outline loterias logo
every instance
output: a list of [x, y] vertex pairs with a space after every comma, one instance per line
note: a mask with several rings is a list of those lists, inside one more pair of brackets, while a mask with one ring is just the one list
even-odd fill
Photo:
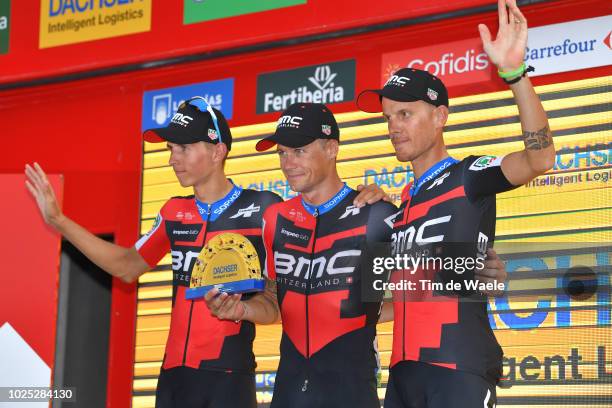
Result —
[[10, 17], [10, 0], [0, 0], [0, 54], [4, 54], [8, 53], [9, 44], [9, 40], [10, 24], [9, 25]]
[[[231, 119], [233, 111], [233, 100], [234, 78], [220, 80], [193, 84], [177, 87], [148, 91], [143, 94], [142, 130], [166, 126], [173, 117], [173, 122], [186, 125], [190, 119], [186, 119], [173, 116], [181, 103], [190, 98], [197, 95], [201, 96], [211, 105], [222, 112], [227, 119]], [[216, 132], [212, 135], [209, 131], [209, 137], [214, 140], [217, 137]]]
[[330, 104], [348, 101], [354, 99], [355, 77], [355, 60], [347, 60], [331, 63], [316, 65], [289, 70], [263, 74], [258, 77], [257, 84], [257, 101], [256, 110], [257, 114], [284, 110], [290, 105], [297, 102], [308, 102]]

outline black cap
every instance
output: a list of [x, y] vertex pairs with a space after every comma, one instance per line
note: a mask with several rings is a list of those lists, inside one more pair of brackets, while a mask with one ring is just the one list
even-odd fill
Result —
[[449, 106], [447, 89], [441, 80], [427, 71], [411, 68], [403, 68], [392, 74], [385, 84], [382, 89], [372, 89], [361, 92], [357, 99], [357, 105], [360, 110], [367, 112], [378, 112], [382, 111], [381, 104], [382, 97], [401, 102], [411, 102], [421, 100], [435, 106]]
[[[188, 100], [180, 105], [167, 127], [163, 128], [147, 129], [143, 134], [144, 140], [155, 143], [166, 141], [179, 144], [190, 144], [202, 141], [214, 144], [219, 143], [219, 137], [212, 117], [210, 113], [195, 106], [189, 103], [192, 100]], [[221, 111], [211, 107], [217, 119], [217, 123], [221, 136], [222, 142], [226, 144], [228, 150], [231, 149], [232, 136], [229, 126]]]
[[309, 144], [318, 139], [330, 139], [339, 140], [339, 129], [333, 114], [329, 108], [322, 104], [310, 103], [295, 103], [287, 108], [281, 115], [277, 123], [277, 127], [274, 134], [259, 141], [256, 145], [256, 151], [264, 151], [270, 149], [278, 143], [293, 148], [301, 147]]

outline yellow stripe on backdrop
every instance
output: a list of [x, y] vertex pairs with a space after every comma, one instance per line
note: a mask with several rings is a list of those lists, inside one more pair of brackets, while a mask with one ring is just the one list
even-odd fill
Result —
[[[534, 242], [542, 249], [558, 250], [560, 242], [566, 248], [605, 246], [612, 241], [612, 142], [612, 76], [537, 87], [549, 115], [558, 154], [556, 168], [530, 184], [499, 195], [497, 201], [497, 228], [496, 245], [503, 254], [533, 251]], [[553, 294], [510, 298], [508, 311], [494, 301], [490, 301], [491, 317], [498, 340], [506, 352], [505, 374], [516, 363], [516, 383], [511, 389], [499, 389], [500, 397], [583, 395], [611, 395], [610, 385], [545, 385], [545, 362], [558, 355], [564, 357], [566, 378], [571, 378], [571, 364], [567, 361], [574, 347], [583, 359], [578, 369], [585, 379], [597, 379], [598, 346], [607, 349], [607, 371], [612, 373], [612, 330], [600, 311], [607, 304], [609, 317], [609, 296], [606, 303], [595, 297], [580, 302], [570, 300], [567, 309], [555, 307], [564, 303]], [[451, 99], [452, 109], [445, 135], [450, 154], [458, 158], [479, 154], [503, 155], [522, 148], [520, 124], [516, 120], [517, 111], [509, 91], [505, 91]], [[353, 187], [362, 183], [378, 183], [397, 200], [402, 189], [412, 176], [409, 166], [396, 160], [387, 137], [386, 125], [378, 114], [352, 112], [335, 115], [341, 127], [341, 143], [338, 167], [340, 175]], [[135, 374], [133, 407], [152, 407], [154, 402], [153, 394], [169, 327], [171, 302], [171, 260], [168, 254], [155, 270], [144, 275], [139, 279]], [[257, 140], [274, 132], [275, 122], [233, 128], [234, 143], [225, 169], [236, 184], [267, 189], [286, 195], [291, 194], [278, 167], [276, 153], [256, 153], [254, 147]], [[160, 208], [170, 196], [192, 194], [191, 189], [180, 188], [168, 163], [168, 155], [163, 145], [144, 143], [141, 233], [147, 232]], [[255, 345], [259, 371], [274, 371], [278, 364], [279, 325], [258, 327]], [[530, 289], [553, 290], [559, 284], [554, 277], [512, 280], [510, 291]], [[388, 366], [392, 341], [392, 324], [388, 323], [378, 327], [382, 367]], [[520, 382], [520, 363], [530, 356], [542, 363], [540, 369], [526, 371], [539, 374], [539, 382], [527, 385]], [[543, 314], [539, 326], [519, 330], [507, 324], [509, 313], [516, 319], [527, 318], [539, 312]], [[574, 255], [570, 265], [592, 261], [592, 255]], [[546, 268], [555, 269], [555, 257], [543, 257]], [[553, 364], [549, 369], [553, 378], [559, 378], [559, 367]], [[538, 301], [548, 301], [550, 308], [544, 312], [538, 308]], [[568, 318], [563, 310], [569, 310], [568, 327], [558, 328], [561, 320]], [[269, 400], [270, 393], [257, 393], [262, 399]], [[382, 379], [385, 384], [388, 372], [385, 368]], [[496, 107], [487, 107], [488, 101], [497, 103]], [[522, 248], [515, 243], [530, 243]]]

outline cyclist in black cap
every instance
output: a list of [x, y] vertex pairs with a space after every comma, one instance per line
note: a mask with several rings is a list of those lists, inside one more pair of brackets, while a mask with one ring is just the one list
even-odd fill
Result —
[[[398, 160], [411, 163], [416, 179], [402, 193], [401, 214], [395, 221], [392, 243], [393, 254], [411, 254], [444, 247], [440, 242], [462, 244], [462, 255], [481, 257], [494, 240], [495, 228], [495, 195], [526, 183], [551, 168], [556, 156], [545, 111], [526, 74], [533, 69], [523, 63], [527, 34], [527, 22], [513, 0], [499, 0], [499, 32], [493, 42], [489, 31], [482, 23], [479, 28], [484, 47], [490, 59], [499, 69], [499, 74], [510, 86], [518, 106], [525, 148], [502, 157], [488, 156], [470, 156], [459, 161], [449, 156], [442, 135], [449, 111], [447, 90], [441, 80], [425, 71], [407, 68], [401, 69], [392, 75], [382, 89], [365, 91], [358, 97], [358, 107], [369, 112], [382, 111], [388, 123], [389, 133]], [[418, 294], [399, 291], [394, 293], [394, 311], [383, 310], [383, 319], [394, 317], [394, 336], [390, 375], [385, 401], [385, 408], [494, 407], [496, 402], [495, 386], [501, 376], [502, 352], [488, 323], [485, 298], [475, 290], [465, 292], [466, 286], [461, 286], [463, 298], [427, 289]], [[392, 274], [392, 281], [406, 278], [405, 270]], [[434, 280], [448, 279], [447, 271], [439, 271]], [[430, 276], [426, 270], [419, 270], [416, 279]]]
[[[292, 199], [269, 207], [265, 212], [263, 233], [266, 252], [266, 275], [277, 283], [276, 294], [282, 317], [283, 331], [280, 350], [280, 362], [276, 378], [272, 407], [379, 407], [376, 374], [379, 367], [376, 343], [376, 325], [381, 307], [382, 291], [378, 298], [363, 299], [362, 284], [371, 280], [372, 269], [365, 261], [365, 245], [389, 241], [397, 208], [383, 201], [362, 207], [352, 204], [357, 192], [341, 181], [336, 168], [339, 139], [339, 128], [332, 113], [324, 104], [298, 103], [287, 108], [280, 116], [275, 134], [258, 142], [256, 147], [259, 152], [276, 146], [282, 170], [293, 190], [302, 194]], [[206, 297], [209, 307], [219, 317], [230, 320], [238, 316], [231, 312], [237, 308], [232, 300], [215, 298], [216, 291], [212, 289]], [[503, 267], [496, 258], [490, 266], [503, 275]]]
[[[156, 393], [156, 408], [205, 408], [256, 407], [254, 373], [255, 363], [252, 347], [255, 331], [253, 323], [238, 318], [236, 322], [219, 319], [210, 314], [203, 300], [186, 300], [185, 294], [197, 256], [208, 240], [217, 234], [229, 231], [240, 233], [252, 242], [258, 252], [260, 259], [264, 259], [261, 228], [263, 210], [271, 204], [283, 201], [274, 193], [242, 189], [224, 175], [223, 164], [231, 147], [232, 137], [228, 124], [220, 111], [211, 107], [201, 97], [195, 97], [181, 105], [166, 128], [146, 130], [143, 137], [150, 142], [165, 142], [170, 153], [169, 163], [182, 187], [193, 187], [194, 194], [186, 197], [173, 197], [163, 205], [150, 231], [139, 239], [133, 247], [125, 248], [105, 241], [92, 234], [62, 214], [45, 174], [38, 164], [26, 165], [27, 187], [36, 199], [44, 219], [97, 265], [110, 274], [127, 282], [133, 282], [142, 274], [156, 265], [169, 251], [172, 255], [173, 285], [170, 327]], [[259, 303], [266, 312], [259, 320], [264, 322], [268, 315], [273, 322], [277, 306], [262, 295], [255, 295], [246, 302]], [[240, 209], [248, 207], [258, 209], [248, 212], [249, 217], [241, 216]]]

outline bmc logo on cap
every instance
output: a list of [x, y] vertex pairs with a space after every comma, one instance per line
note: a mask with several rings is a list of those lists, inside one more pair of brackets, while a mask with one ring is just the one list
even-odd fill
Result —
[[410, 78], [401, 76], [393, 75], [391, 75], [385, 84], [385, 86], [390, 85], [397, 86], [401, 86], [403, 87], [409, 80], [410, 82]]
[[173, 117], [172, 116], [171, 122], [182, 126], [185, 127], [189, 125], [189, 124], [193, 119], [193, 117], [182, 114], [177, 112]]
[[279, 118], [277, 126], [278, 128], [285, 127], [299, 128], [303, 119], [302, 117], [296, 116], [284, 115]]

